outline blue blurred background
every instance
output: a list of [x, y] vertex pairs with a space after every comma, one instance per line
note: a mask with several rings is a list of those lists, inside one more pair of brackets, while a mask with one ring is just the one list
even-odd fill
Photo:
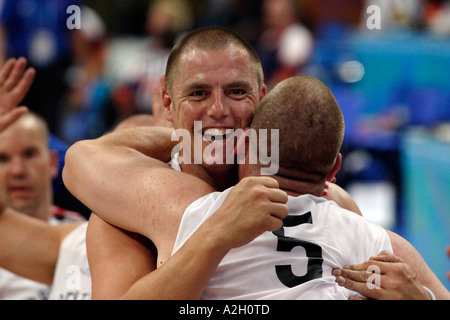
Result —
[[[110, 130], [121, 119], [136, 113], [152, 113], [151, 89], [163, 73], [170, 48], [182, 34], [199, 26], [215, 24], [235, 29], [257, 48], [264, 67], [266, 82], [270, 88], [284, 78], [299, 74], [317, 77], [331, 88], [343, 111], [346, 122], [346, 134], [342, 150], [344, 161], [337, 182], [351, 193], [367, 218], [402, 235], [416, 247], [442, 282], [450, 289], [450, 281], [445, 277], [450, 265], [444, 249], [450, 244], [450, 82], [450, 2], [445, 0], [170, 0], [159, 1], [138, 0], [0, 0], [0, 64], [9, 56], [25, 56], [38, 72], [38, 77], [24, 103], [45, 117], [53, 134], [51, 144], [61, 149], [61, 162], [67, 146], [81, 139], [94, 138]], [[66, 23], [73, 12], [66, 9], [73, 4], [81, 6], [81, 30], [70, 30]], [[64, 195], [56, 198], [62, 205], [78, 207]], [[64, 188], [59, 178], [55, 183], [56, 192]], [[373, 4], [379, 11], [367, 10]]]

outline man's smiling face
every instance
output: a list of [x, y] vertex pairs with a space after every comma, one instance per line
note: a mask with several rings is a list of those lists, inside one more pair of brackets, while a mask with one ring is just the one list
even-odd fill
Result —
[[[226, 139], [237, 129], [249, 126], [258, 102], [265, 91], [259, 87], [257, 73], [251, 62], [247, 52], [241, 48], [231, 45], [223, 49], [211, 50], [192, 49], [186, 52], [181, 56], [177, 69], [177, 76], [173, 82], [170, 109], [170, 116], [176, 130], [182, 128], [188, 130], [191, 136], [191, 141], [194, 141], [194, 134], [202, 134], [202, 154], [207, 155], [203, 151], [211, 144], [219, 144], [215, 150], [226, 150], [226, 144], [234, 142]], [[215, 170], [227, 170], [226, 166], [218, 164], [207, 165], [203, 158], [203, 166]], [[201, 121], [201, 131], [199, 126], [194, 126], [194, 121]], [[190, 152], [193, 160], [193, 145]], [[223, 163], [227, 163], [223, 152]], [[194, 127], [200, 131], [195, 133]]]

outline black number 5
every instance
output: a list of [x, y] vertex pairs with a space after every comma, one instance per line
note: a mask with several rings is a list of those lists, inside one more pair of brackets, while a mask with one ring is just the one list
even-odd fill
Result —
[[293, 287], [314, 279], [322, 277], [322, 265], [323, 261], [322, 254], [322, 248], [318, 245], [314, 243], [299, 239], [285, 236], [284, 233], [284, 227], [292, 227], [307, 223], [313, 223], [311, 212], [306, 213], [298, 216], [287, 216], [283, 221], [283, 227], [272, 233], [278, 237], [277, 251], [290, 252], [294, 247], [299, 246], [303, 247], [305, 249], [308, 260], [307, 271], [305, 275], [301, 276], [297, 276], [293, 274], [291, 265], [276, 265], [275, 267], [277, 276], [284, 285], [288, 287]]

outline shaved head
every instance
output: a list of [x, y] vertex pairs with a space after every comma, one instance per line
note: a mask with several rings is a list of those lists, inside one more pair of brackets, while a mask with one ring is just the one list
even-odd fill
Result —
[[279, 129], [279, 150], [280, 168], [293, 169], [308, 176], [318, 180], [323, 180], [328, 172], [333, 168], [343, 140], [344, 132], [344, 119], [339, 106], [329, 88], [317, 79], [311, 77], [297, 76], [282, 81], [263, 98], [255, 112], [251, 127], [257, 130], [262, 129]]

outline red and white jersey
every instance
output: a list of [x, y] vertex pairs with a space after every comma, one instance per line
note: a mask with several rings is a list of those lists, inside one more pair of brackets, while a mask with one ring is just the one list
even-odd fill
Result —
[[[283, 220], [284, 227], [274, 232], [266, 232], [246, 245], [229, 251], [219, 265], [204, 291], [203, 299], [347, 299], [355, 293], [337, 285], [331, 269], [366, 261], [369, 257], [377, 255], [383, 250], [392, 250], [390, 240], [384, 229], [351, 212], [341, 208], [334, 202], [321, 197], [304, 195], [297, 197], [289, 196], [288, 205], [291, 213]], [[187, 208], [182, 219], [173, 252], [174, 254], [203, 222], [220, 207], [231, 189], [221, 192], [215, 192], [199, 199]]]
[[78, 222], [82, 222], [86, 220], [84, 216], [77, 212], [68, 210], [65, 209], [57, 206], [52, 206], [51, 208], [52, 212], [51, 217], [49, 221], [49, 223], [54, 225], [62, 223]]

